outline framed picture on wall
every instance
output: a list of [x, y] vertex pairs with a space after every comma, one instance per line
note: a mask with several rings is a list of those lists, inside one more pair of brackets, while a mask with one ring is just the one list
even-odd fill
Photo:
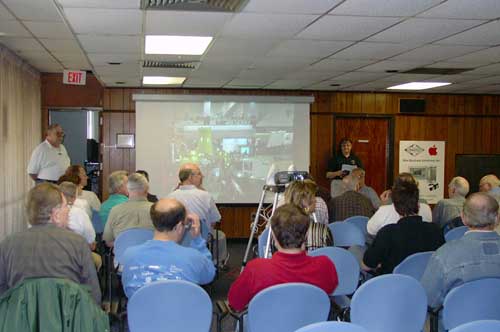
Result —
[[134, 134], [126, 133], [119, 133], [117, 134], [116, 135], [116, 148], [135, 148], [135, 136]]

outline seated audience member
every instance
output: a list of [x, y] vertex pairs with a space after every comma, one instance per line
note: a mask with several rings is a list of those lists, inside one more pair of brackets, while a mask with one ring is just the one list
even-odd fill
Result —
[[[388, 205], [392, 204], [392, 200], [391, 195], [392, 189], [387, 189], [389, 190], [386, 190], [380, 195], [381, 205]], [[411, 181], [417, 184], [417, 188], [418, 187], [418, 183], [411, 173], [403, 172], [398, 175], [398, 178], [402, 181]], [[419, 197], [419, 203], [427, 204], [427, 200], [423, 198]]]
[[29, 223], [33, 226], [29, 229], [9, 236], [0, 243], [0, 295], [27, 278], [45, 277], [64, 278], [80, 284], [89, 286], [92, 294], [97, 303], [100, 303], [101, 294], [95, 268], [93, 264], [89, 247], [83, 237], [67, 229], [69, 209], [66, 200], [57, 186], [50, 183], [41, 183], [29, 191], [27, 203], [27, 214]]
[[87, 214], [89, 218], [92, 218], [92, 209], [87, 201], [79, 197], [82, 190], [81, 181], [80, 177], [76, 175], [71, 175], [63, 174], [65, 175], [61, 176], [57, 182], [58, 185], [64, 182], [69, 182], [75, 184], [77, 188], [77, 196], [75, 200], [73, 202], [73, 206], [75, 206], [81, 209]]
[[111, 209], [103, 234], [103, 239], [109, 247], [113, 246], [114, 241], [119, 234], [124, 231], [131, 228], [146, 228], [153, 229], [153, 226], [150, 215], [150, 210], [152, 203], [147, 201], [147, 194], [149, 187], [148, 183], [145, 177], [140, 174], [134, 173], [128, 176], [127, 188], [129, 195], [129, 199], [128, 201], [116, 206]]
[[81, 190], [78, 197], [87, 201], [92, 210], [99, 213], [101, 207], [101, 203], [99, 199], [96, 194], [92, 191], [87, 190], [83, 189], [88, 186], [88, 177], [86, 171], [84, 167], [80, 165], [71, 165], [66, 171], [65, 175], [71, 175], [80, 177], [80, 182]]
[[495, 198], [500, 205], [500, 181], [497, 176], [493, 174], [489, 174], [481, 178], [479, 185], [480, 192], [484, 192], [488, 194], [494, 198]]
[[104, 225], [107, 223], [108, 217], [111, 210], [114, 206], [124, 203], [124, 202], [128, 201], [128, 192], [127, 188], [128, 174], [126, 171], [120, 170], [111, 173], [108, 179], [108, 189], [110, 195], [107, 200], [102, 203], [101, 208], [99, 213], [101, 221]]
[[368, 198], [358, 192], [359, 186], [359, 179], [351, 174], [346, 176], [342, 180], [343, 184], [346, 191], [342, 194], [330, 200], [329, 205], [329, 222], [342, 221], [353, 216], [365, 216], [370, 217], [374, 214], [374, 209], [372, 204]]
[[[158, 200], [157, 196], [148, 192], [147, 196], [147, 200], [150, 202], [154, 203], [158, 201]], [[149, 174], [144, 170], [137, 170], [136, 173], [144, 175], [148, 181], [149, 184]]]
[[262, 290], [271, 286], [291, 282], [299, 282], [312, 284], [322, 289], [329, 294], [334, 291], [338, 284], [337, 272], [332, 262], [325, 256], [312, 257], [307, 255], [305, 249], [306, 234], [310, 223], [310, 218], [303, 210], [292, 204], [286, 204], [277, 208], [271, 219], [272, 235], [278, 250], [271, 259], [257, 258], [250, 261], [246, 266], [242, 273], [231, 286], [228, 296], [229, 303], [232, 308], [239, 311], [243, 310], [253, 297]]
[[[462, 213], [462, 220], [469, 229], [462, 238], [448, 242], [436, 251], [430, 259], [423, 276], [421, 282], [427, 294], [428, 304], [431, 308], [440, 308], [447, 293], [453, 288], [467, 282], [483, 278], [500, 278], [500, 236], [493, 230], [499, 222], [499, 205], [492, 197], [484, 193], [474, 193], [467, 198]], [[463, 305], [467, 303], [466, 297]]]
[[[400, 216], [392, 203], [388, 205], [382, 205], [369, 220], [367, 225], [367, 229], [368, 233], [372, 236], [376, 235], [380, 229], [389, 224], [393, 224], [397, 223], [400, 218]], [[392, 190], [393, 191], [407, 182], [413, 183], [418, 187], [417, 183], [411, 174], [407, 173], [400, 173], [396, 178]], [[422, 217], [423, 221], [432, 222], [432, 212], [430, 208], [427, 204], [423, 203], [418, 203], [418, 208], [417, 213]]]
[[368, 248], [364, 254], [362, 267], [366, 270], [371, 270], [378, 274], [392, 273], [393, 269], [408, 256], [418, 252], [433, 251], [440, 247], [444, 242], [444, 238], [441, 230], [436, 224], [423, 222], [422, 217], [418, 215], [419, 203], [418, 204], [419, 191], [417, 185], [411, 182], [405, 182], [392, 189], [393, 204], [400, 218], [396, 224], [390, 224], [385, 226], [379, 231], [374, 240], [372, 245]]
[[432, 221], [442, 228], [450, 221], [455, 218], [460, 216], [463, 206], [465, 202], [465, 198], [469, 191], [469, 183], [465, 178], [461, 177], [454, 177], [450, 182], [448, 186], [448, 194], [449, 198], [441, 200], [436, 204], [432, 212]]
[[332, 198], [334, 198], [343, 194], [346, 190], [344, 185], [341, 179], [335, 179], [331, 181], [330, 192], [331, 199]]
[[365, 196], [366, 197], [370, 200], [374, 208], [377, 209], [380, 207], [381, 203], [379, 196], [373, 188], [366, 185], [365, 180], [365, 170], [361, 168], [357, 168], [351, 171], [351, 173], [353, 176], [358, 178], [359, 187], [358, 192]]
[[[284, 193], [284, 201], [288, 204], [293, 204], [300, 208], [305, 214], [310, 216], [310, 222], [304, 248], [308, 251], [327, 246], [332, 246], [333, 242], [332, 235], [327, 225], [323, 222], [314, 222], [312, 214], [317, 212], [316, 211], [318, 197], [315, 197], [317, 186], [315, 182], [311, 180], [306, 180], [302, 181], [295, 181], [289, 184]], [[317, 214], [315, 218], [319, 219]]]
[[[122, 276], [122, 282], [126, 295], [130, 298], [134, 292], [146, 284], [154, 281], [171, 279], [180, 280], [185, 280], [201, 285], [209, 283], [213, 280], [215, 273], [215, 267], [211, 260], [211, 255], [207, 248], [206, 241], [200, 236], [200, 220], [196, 214], [186, 214], [186, 209], [181, 203], [174, 199], [165, 198], [153, 204], [150, 211], [155, 230], [153, 239], [145, 243], [128, 249], [125, 253], [123, 262], [124, 268]], [[189, 229], [192, 239], [190, 248], [177, 244], [182, 240], [184, 233]]]

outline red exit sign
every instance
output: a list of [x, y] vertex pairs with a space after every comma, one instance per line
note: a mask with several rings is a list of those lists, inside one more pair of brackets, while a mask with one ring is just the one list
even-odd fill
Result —
[[85, 71], [71, 70], [64, 70], [63, 75], [63, 83], [65, 84], [78, 85], [85, 85], [86, 83], [86, 73]]

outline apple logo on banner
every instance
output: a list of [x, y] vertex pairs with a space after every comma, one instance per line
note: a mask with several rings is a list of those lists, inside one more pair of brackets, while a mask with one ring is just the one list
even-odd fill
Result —
[[438, 150], [436, 146], [434, 145], [428, 149], [429, 155], [434, 156], [436, 156], [438, 152]]

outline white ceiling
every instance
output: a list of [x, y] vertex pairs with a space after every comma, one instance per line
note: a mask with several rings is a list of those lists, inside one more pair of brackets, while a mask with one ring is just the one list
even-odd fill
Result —
[[[429, 81], [448, 81], [454, 84], [427, 92], [480, 93], [500, 94], [500, 0], [249, 0], [240, 13], [169, 11], [144, 11], [140, 9], [140, 0], [0, 0], [0, 43], [16, 53], [42, 72], [60, 72], [64, 69], [91, 70], [105, 86], [141, 87], [142, 75], [185, 75], [187, 79], [182, 86], [192, 88], [236, 88], [359, 91], [384, 91], [388, 86], [416, 80]], [[214, 40], [203, 56], [164, 56], [144, 54], [144, 34], [155, 34], [213, 36]], [[195, 70], [142, 69], [143, 60], [178, 60], [201, 61]], [[467, 68], [472, 70], [456, 75], [418, 75], [385, 72], [389, 70], [404, 71], [418, 67]], [[117, 62], [122, 64], [112, 66], [108, 62]]]

